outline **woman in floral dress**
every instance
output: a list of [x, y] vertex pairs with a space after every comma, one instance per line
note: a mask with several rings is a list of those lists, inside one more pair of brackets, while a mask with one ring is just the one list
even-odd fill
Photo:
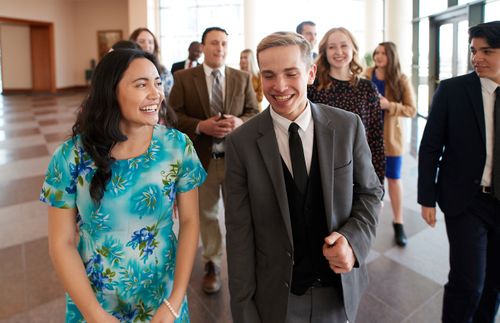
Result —
[[[49, 249], [54, 266], [67, 292], [66, 322], [189, 322], [186, 292], [197, 248], [199, 231], [197, 187], [204, 181], [206, 175], [187, 136], [175, 130], [158, 124], [158, 111], [164, 96], [158, 69], [153, 55], [137, 50], [122, 49], [108, 53], [97, 66], [92, 80], [90, 92], [73, 128], [73, 136], [57, 149], [48, 167], [40, 198], [49, 205]], [[173, 231], [172, 209], [176, 198], [179, 211], [179, 243]]]
[[383, 131], [383, 120], [380, 105], [379, 95], [376, 88], [370, 81], [360, 78], [362, 67], [359, 60], [357, 44], [352, 34], [346, 29], [342, 27], [329, 29], [319, 44], [319, 54], [317, 58], [317, 75], [314, 84], [308, 87], [308, 98], [313, 102], [322, 103], [358, 114], [362, 121], [365, 128], [367, 140], [372, 154], [372, 162], [380, 182], [384, 184], [385, 170], [385, 161]]

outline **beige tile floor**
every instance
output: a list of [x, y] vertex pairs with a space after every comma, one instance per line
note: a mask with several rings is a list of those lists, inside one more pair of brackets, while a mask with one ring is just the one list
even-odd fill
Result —
[[[53, 151], [69, 134], [77, 108], [84, 96], [83, 92], [55, 96], [0, 96], [0, 208], [0, 323], [27, 322], [64, 322], [64, 292], [52, 268], [47, 252], [47, 223], [46, 206], [37, 201], [44, 173]], [[416, 203], [416, 184], [417, 170], [415, 158], [406, 155], [403, 169], [406, 230], [409, 237], [409, 244], [405, 249], [394, 246], [391, 223], [390, 202], [386, 200], [381, 216], [377, 236], [369, 257], [370, 285], [362, 301], [357, 323], [388, 323], [397, 322], [430, 323], [439, 322], [442, 293], [448, 270], [448, 250], [443, 220], [441, 215], [436, 229], [429, 229], [419, 217], [419, 207]], [[188, 292], [192, 323], [232, 322], [230, 315], [226, 265], [222, 267], [223, 287], [219, 294], [208, 296], [202, 292], [200, 284], [203, 273], [202, 264], [198, 255]]]

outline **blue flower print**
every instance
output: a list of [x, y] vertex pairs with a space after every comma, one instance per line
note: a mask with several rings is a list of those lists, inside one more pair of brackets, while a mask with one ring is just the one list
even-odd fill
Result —
[[122, 322], [134, 322], [135, 319], [138, 313], [138, 310], [131, 305], [133, 304], [123, 302], [121, 299], [119, 299], [117, 307], [114, 309], [112, 314], [118, 319]]
[[71, 185], [66, 188], [66, 191], [71, 194], [76, 193], [76, 184], [78, 183], [83, 186], [84, 178], [92, 172], [92, 162], [91, 158], [87, 155], [82, 147], [78, 145], [77, 150], [77, 154], [74, 159], [75, 163], [69, 163], [69, 169], [71, 178], [74, 179], [71, 183]]
[[86, 273], [91, 283], [92, 287], [95, 291], [101, 291], [105, 289], [109, 290], [113, 290], [112, 278], [117, 274], [109, 270], [103, 271], [103, 267], [102, 258], [100, 254], [94, 254], [85, 264]]
[[155, 238], [158, 232], [157, 231], [156, 225], [150, 227], [146, 227], [136, 231], [133, 233], [132, 238], [126, 245], [134, 249], [138, 248], [140, 251], [140, 257], [146, 264], [148, 257], [152, 254], [154, 250], [158, 245], [158, 243]]

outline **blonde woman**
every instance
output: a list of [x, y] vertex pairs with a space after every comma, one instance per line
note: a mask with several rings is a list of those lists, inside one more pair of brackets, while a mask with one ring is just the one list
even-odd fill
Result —
[[241, 52], [240, 57], [240, 70], [248, 72], [252, 75], [252, 82], [253, 88], [255, 92], [258, 103], [258, 107], [259, 111], [263, 111], [262, 110], [263, 91], [261, 77], [255, 58], [253, 51], [250, 49], [246, 49]]
[[308, 97], [312, 102], [321, 103], [346, 110], [359, 115], [365, 127], [367, 140], [372, 154], [372, 162], [380, 182], [383, 183], [385, 175], [385, 162], [383, 132], [383, 123], [378, 92], [374, 85], [368, 80], [360, 78], [362, 68], [358, 55], [358, 46], [352, 34], [346, 29], [342, 27], [330, 29], [324, 36], [319, 45], [319, 53], [316, 62], [318, 68], [315, 83], [308, 87]]

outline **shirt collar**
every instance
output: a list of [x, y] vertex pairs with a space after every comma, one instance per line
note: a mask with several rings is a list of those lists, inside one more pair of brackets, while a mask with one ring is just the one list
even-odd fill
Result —
[[[206, 77], [211, 77], [211, 74], [214, 69], [210, 67], [204, 63], [203, 62], [203, 67]], [[222, 66], [218, 68], [221, 73], [221, 75], [224, 79], [225, 75], [225, 65]]]
[[496, 89], [499, 85], [495, 82], [487, 78], [480, 78], [481, 85], [483, 89], [484, 89], [491, 95], [495, 93]]
[[312, 119], [312, 115], [310, 105], [308, 100], [306, 106], [304, 110], [294, 121], [290, 121], [290, 120], [282, 116], [277, 113], [270, 107], [270, 113], [274, 123], [279, 128], [286, 133], [288, 133], [288, 130], [291, 123], [294, 122], [299, 125], [300, 128], [305, 132], [309, 126]]

